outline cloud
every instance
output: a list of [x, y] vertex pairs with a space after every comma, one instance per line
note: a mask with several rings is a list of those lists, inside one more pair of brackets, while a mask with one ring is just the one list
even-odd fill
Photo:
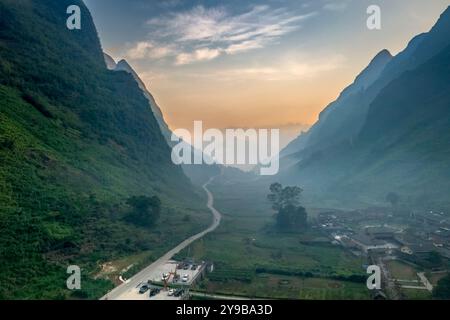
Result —
[[227, 22], [227, 14], [223, 8], [218, 8], [206, 9], [202, 6], [198, 6], [189, 11], [173, 14], [171, 18], [158, 18], [150, 20], [149, 24], [161, 28], [163, 33], [176, 36], [174, 40], [179, 41], [214, 40], [218, 40], [221, 35], [230, 32], [232, 28], [231, 24]]
[[170, 46], [158, 46], [151, 42], [147, 41], [142, 41], [137, 43], [125, 53], [125, 56], [131, 59], [142, 59], [146, 58], [159, 59], [174, 54], [174, 49]]
[[[315, 14], [314, 12], [306, 14], [297, 14], [284, 8], [272, 9], [266, 5], [258, 5], [245, 12], [233, 15], [223, 6], [208, 8], [198, 6], [186, 11], [171, 13], [151, 19], [147, 23], [150, 29], [151, 43], [161, 43], [163, 48], [169, 43], [175, 47], [176, 55], [175, 64], [179, 65], [202, 61], [211, 60], [223, 54], [236, 54], [264, 47], [282, 36], [299, 29], [302, 22]], [[148, 57], [141, 52], [152, 48], [137, 48], [130, 52], [136, 58]]]
[[256, 39], [254, 40], [250, 40], [230, 45], [229, 47], [224, 50], [228, 54], [234, 54], [251, 50], [261, 48], [264, 46], [264, 41], [260, 39]]
[[340, 12], [345, 10], [348, 6], [348, 1], [342, 1], [338, 3], [336, 2], [334, 2], [328, 3], [323, 6], [323, 9], [330, 11], [335, 11]]
[[319, 76], [323, 73], [341, 68], [344, 65], [345, 59], [342, 55], [337, 55], [326, 58], [328, 59], [319, 59], [312, 57], [286, 57], [275, 63], [277, 64], [260, 66], [259, 65], [248, 67], [220, 70], [216, 71], [215, 73], [206, 75], [208, 77], [212, 77], [216, 79], [221, 79], [225, 81], [248, 80], [278, 81], [289, 80], [294, 80], [296, 81]]
[[194, 51], [196, 52], [190, 53], [182, 53], [176, 56], [176, 65], [183, 65], [198, 61], [206, 61], [211, 60], [217, 57], [221, 54], [221, 51], [217, 49], [201, 48], [203, 49], [198, 49]]

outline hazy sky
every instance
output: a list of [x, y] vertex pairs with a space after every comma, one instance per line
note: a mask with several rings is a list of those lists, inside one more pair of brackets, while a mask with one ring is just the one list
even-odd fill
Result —
[[[450, 0], [335, 0], [265, 0], [261, 1], [227, 0], [169, 0], [165, 1], [147, 0], [85, 0], [93, 15], [105, 51], [117, 59], [125, 58], [137, 71], [157, 100], [171, 128], [191, 128], [193, 120], [203, 120], [208, 127], [224, 128], [229, 127], [286, 127], [295, 132], [297, 128], [313, 124], [320, 111], [340, 93], [381, 49], [386, 48], [396, 55], [415, 34], [428, 31], [449, 4]], [[372, 4], [380, 5], [382, 15], [382, 31], [369, 31], [366, 26], [366, 8]]]

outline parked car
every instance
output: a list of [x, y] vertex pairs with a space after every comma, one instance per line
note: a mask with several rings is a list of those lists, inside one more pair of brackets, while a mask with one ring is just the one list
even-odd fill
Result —
[[139, 290], [139, 293], [142, 294], [143, 294], [149, 290], [149, 286], [146, 284], [145, 284], [141, 286]]
[[183, 275], [182, 280], [182, 282], [188, 282], [189, 280], [189, 276], [190, 275], [187, 274]]
[[168, 296], [174, 296], [175, 290], [173, 289], [169, 289], [168, 294]]
[[150, 290], [150, 295], [149, 293], [150, 297], [151, 297], [155, 296], [160, 293], [160, 289], [158, 288], [154, 288]]
[[191, 270], [197, 270], [198, 266], [195, 264], [193, 264], [191, 268]]
[[185, 264], [183, 267], [184, 270], [189, 270], [190, 265], [189, 264]]

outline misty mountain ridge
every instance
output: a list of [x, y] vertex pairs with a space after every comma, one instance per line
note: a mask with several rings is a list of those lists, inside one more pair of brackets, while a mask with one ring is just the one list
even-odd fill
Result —
[[[356, 78], [354, 83], [345, 89], [337, 100], [329, 105], [322, 113], [316, 124], [308, 131], [292, 142], [282, 153], [280, 180], [303, 185], [313, 193], [318, 192], [329, 195], [335, 193], [334, 198], [338, 198], [347, 192], [346, 198], [357, 197], [380, 201], [385, 192], [403, 190], [406, 196], [426, 196], [437, 201], [443, 201], [443, 190], [448, 187], [444, 177], [448, 177], [450, 160], [447, 152], [450, 141], [443, 138], [448, 136], [448, 128], [446, 120], [450, 118], [449, 80], [446, 74], [450, 61], [447, 55], [450, 44], [450, 8], [447, 8], [430, 31], [413, 38], [402, 52], [393, 57], [385, 50], [381, 51], [361, 74]], [[443, 188], [435, 188], [436, 184]]]

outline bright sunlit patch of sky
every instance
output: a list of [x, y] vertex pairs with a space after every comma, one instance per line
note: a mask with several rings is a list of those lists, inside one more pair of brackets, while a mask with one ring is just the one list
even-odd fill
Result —
[[[385, 48], [395, 54], [402, 50], [413, 36], [429, 30], [450, 2], [446, 0], [425, 1], [421, 0], [269, 0], [252, 1], [232, 0], [225, 1], [213, 0], [85, 0], [93, 15], [105, 51], [117, 60], [124, 58], [133, 66], [156, 98], [171, 128], [190, 128], [194, 120], [203, 120], [206, 127], [225, 128], [230, 127], [289, 128], [290, 139], [315, 122], [320, 111], [340, 93], [380, 50]], [[380, 5], [382, 14], [382, 31], [369, 31], [366, 26], [366, 8], [372, 4]]]

